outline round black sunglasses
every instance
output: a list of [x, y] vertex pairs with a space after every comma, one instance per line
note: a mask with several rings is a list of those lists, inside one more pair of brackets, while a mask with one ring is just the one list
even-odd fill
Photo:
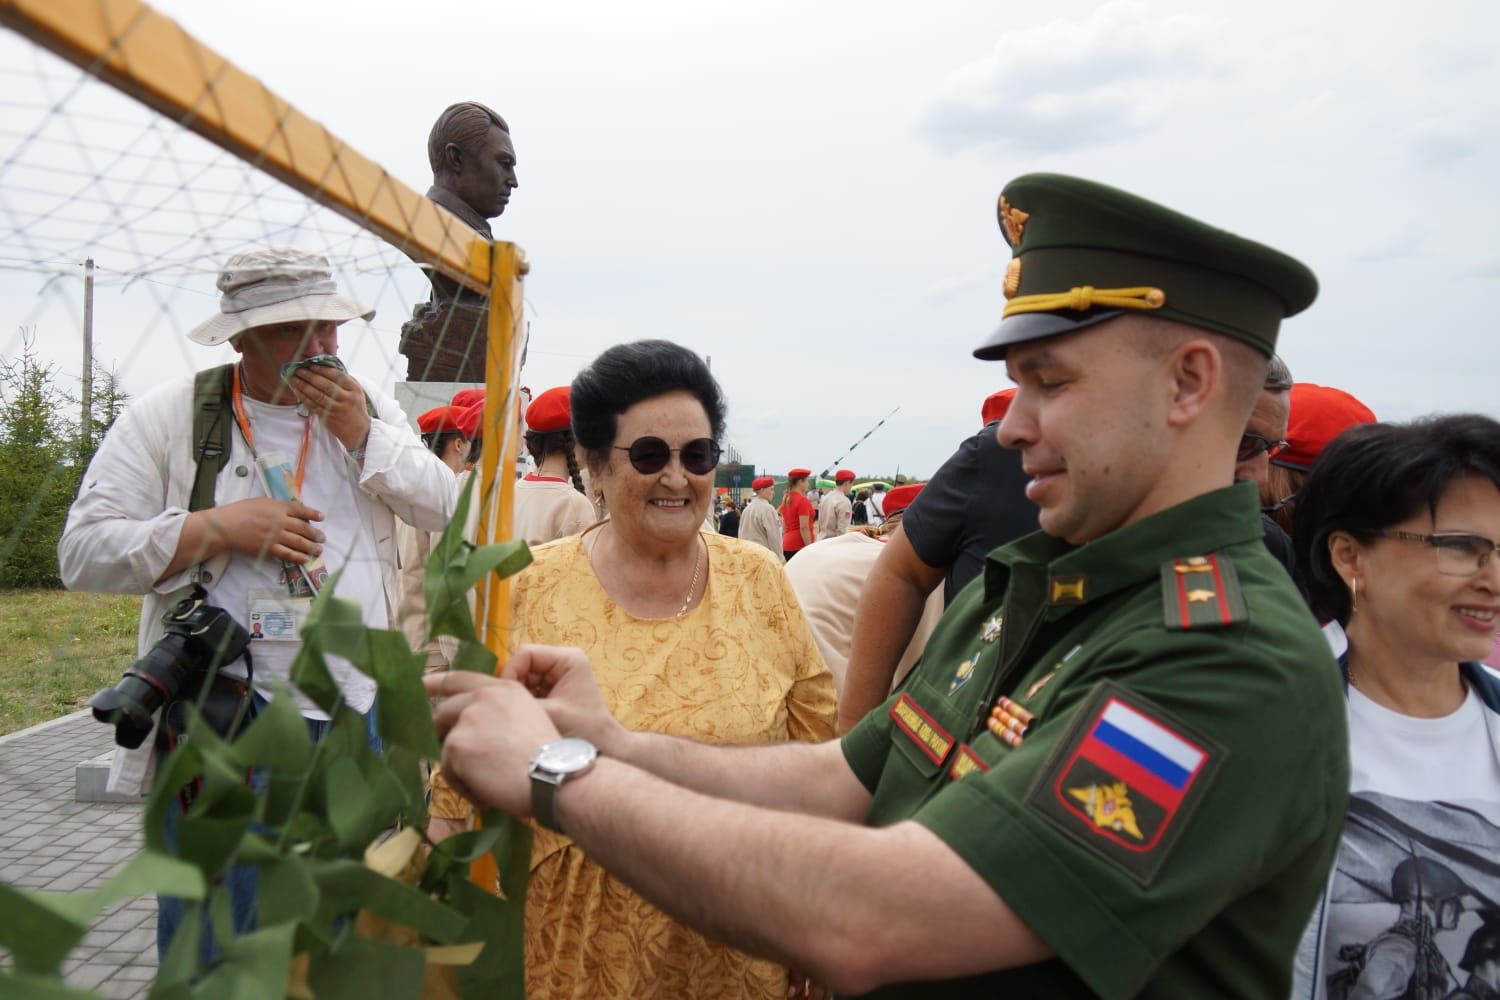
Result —
[[647, 436], [636, 440], [628, 446], [611, 446], [616, 450], [626, 451], [633, 469], [644, 475], [654, 475], [667, 466], [673, 452], [679, 453], [683, 468], [690, 474], [705, 475], [715, 471], [721, 455], [721, 448], [713, 439], [705, 437], [689, 441], [680, 448], [671, 448], [663, 438]]

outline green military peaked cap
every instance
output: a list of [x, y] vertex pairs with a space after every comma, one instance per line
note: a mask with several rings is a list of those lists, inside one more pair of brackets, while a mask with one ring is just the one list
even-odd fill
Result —
[[1076, 177], [1040, 173], [1021, 176], [1006, 186], [999, 200], [999, 224], [1014, 253], [1003, 283], [1007, 301], [1001, 325], [973, 354], [983, 360], [1002, 360], [1009, 345], [1049, 337], [1133, 312], [1184, 323], [1236, 338], [1272, 355], [1280, 321], [1308, 307], [1317, 295], [1317, 279], [1306, 266], [1284, 253], [1219, 229], [1127, 192]]

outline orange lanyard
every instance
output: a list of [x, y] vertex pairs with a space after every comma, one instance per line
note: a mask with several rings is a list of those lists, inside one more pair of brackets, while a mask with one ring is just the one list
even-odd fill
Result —
[[[253, 455], [257, 457], [251, 427], [243, 406], [241, 379], [241, 366], [235, 365], [232, 376], [231, 397], [233, 411], [237, 422]], [[305, 419], [302, 443], [295, 474], [295, 487], [298, 497], [301, 497], [305, 471], [306, 460], [309, 448], [312, 417]]]

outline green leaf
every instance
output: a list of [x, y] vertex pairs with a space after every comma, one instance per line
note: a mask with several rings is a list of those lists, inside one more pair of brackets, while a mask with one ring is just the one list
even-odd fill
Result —
[[406, 747], [428, 758], [438, 758], [440, 751], [429, 701], [422, 684], [424, 658], [409, 649], [405, 636], [400, 631], [372, 632], [370, 665], [355, 664], [377, 681], [377, 722], [382, 741], [387, 747]]
[[258, 924], [263, 928], [287, 922], [298, 922], [311, 919], [318, 913], [320, 893], [304, 862], [298, 857], [287, 857], [279, 861], [261, 866], [258, 881]]
[[479, 548], [462, 538], [477, 477], [470, 477], [461, 494], [454, 517], [435, 544], [426, 566], [425, 592], [431, 636], [448, 635], [470, 640], [474, 635], [474, 626], [467, 600], [469, 592], [482, 577], [493, 571], [503, 578], [518, 572], [531, 562], [531, 553], [525, 542], [519, 539]]
[[396, 744], [388, 749], [383, 759], [387, 771], [398, 783], [402, 792], [401, 818], [408, 825], [421, 829], [426, 826], [427, 810], [425, 798], [426, 786], [421, 767], [421, 758], [416, 752]]
[[290, 680], [307, 698], [331, 716], [342, 702], [342, 693], [329, 671], [324, 657], [317, 644], [307, 638], [307, 625], [303, 631], [304, 641], [289, 670]]
[[363, 829], [369, 788], [357, 764], [348, 758], [340, 756], [330, 760], [324, 777], [323, 792], [327, 807], [327, 819], [338, 837], [339, 847], [346, 849], [355, 846], [359, 832]]
[[492, 675], [498, 660], [495, 654], [482, 643], [474, 639], [468, 639], [460, 642], [459, 648], [450, 666], [453, 671], [469, 671]]
[[186, 904], [175, 934], [159, 966], [152, 997], [156, 997], [164, 991], [179, 987], [186, 988], [198, 973], [199, 942], [204, 930], [203, 916], [206, 908], [202, 903], [194, 901]]
[[461, 877], [452, 883], [450, 893], [451, 903], [470, 918], [458, 940], [486, 942], [484, 949], [472, 964], [454, 969], [464, 996], [525, 996], [525, 961], [523, 939], [524, 897], [514, 897], [503, 900]]
[[220, 875], [234, 856], [241, 840], [250, 827], [252, 816], [248, 814], [227, 818], [183, 816], [178, 825], [179, 856], [212, 877]]
[[0, 911], [6, 915], [0, 921], [0, 945], [11, 952], [17, 971], [41, 975], [57, 974], [65, 957], [87, 931], [88, 921], [77, 917], [52, 894], [33, 893], [0, 883]]
[[290, 967], [295, 924], [282, 923], [233, 938], [222, 945], [222, 957], [213, 964], [194, 990], [197, 995], [215, 1000], [264, 1000], [285, 995]]
[[[481, 815], [485, 827], [495, 826], [504, 831], [491, 850], [496, 863], [502, 891], [508, 900], [518, 902], [524, 912], [525, 897], [530, 875], [530, 864], [532, 852], [533, 832], [531, 826], [496, 810], [490, 810]], [[519, 937], [515, 945], [519, 948]]]
[[98, 913], [116, 901], [155, 892], [191, 899], [203, 898], [205, 883], [198, 869], [180, 860], [148, 849], [135, 857], [105, 883], [90, 891], [59, 893], [28, 891], [0, 884], [0, 945], [12, 951], [19, 971], [46, 973], [55, 971]]
[[465, 924], [464, 915], [412, 887], [387, 878], [355, 861], [340, 859], [310, 861], [307, 867], [321, 890], [320, 918], [350, 913], [360, 906], [393, 922], [409, 927], [440, 943], [454, 943]]
[[145, 821], [145, 839], [148, 847], [163, 854], [172, 854], [165, 842], [165, 816], [179, 790], [201, 772], [201, 755], [197, 747], [191, 744], [182, 744], [175, 748], [158, 764], [156, 776], [147, 803]]
[[288, 776], [303, 774], [311, 760], [313, 747], [306, 724], [288, 688], [278, 684], [270, 703], [261, 711], [231, 748], [236, 761], [243, 769], [255, 765], [266, 767], [275, 775]]
[[333, 953], [312, 954], [307, 982], [319, 1000], [369, 1000], [373, 997], [417, 997], [420, 992], [426, 964], [422, 951], [398, 947], [350, 935], [342, 940]]

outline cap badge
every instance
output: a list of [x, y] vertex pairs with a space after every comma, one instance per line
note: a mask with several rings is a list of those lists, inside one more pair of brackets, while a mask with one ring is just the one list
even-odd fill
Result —
[[1007, 266], [1003, 283], [1003, 290], [1005, 298], [1010, 299], [1015, 297], [1019, 290], [1022, 263], [1020, 257], [1012, 257]]
[[1008, 242], [1013, 247], [1019, 246], [1022, 240], [1025, 226], [1030, 217], [1030, 213], [1024, 212], [1016, 208], [1002, 195], [1000, 199], [999, 208], [1000, 221]]

